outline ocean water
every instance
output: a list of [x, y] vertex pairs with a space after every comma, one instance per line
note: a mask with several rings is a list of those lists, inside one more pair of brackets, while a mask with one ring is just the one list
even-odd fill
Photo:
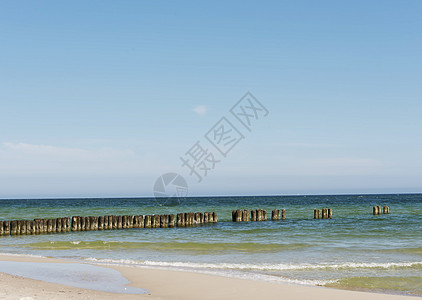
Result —
[[[154, 214], [214, 211], [218, 213], [218, 223], [186, 228], [131, 229], [100, 231], [74, 232], [58, 234], [0, 237], [0, 253], [6, 253], [47, 256], [101, 264], [111, 264], [195, 271], [226, 276], [309, 285], [320, 285], [341, 288], [382, 292], [422, 295], [422, 194], [404, 194], [398, 195], [281, 196], [243, 197], [210, 197], [188, 198], [169, 206], [159, 206], [153, 198], [110, 199], [72, 199], [0, 200], [0, 220], [66, 217], [75, 215], [88, 216], [138, 214]], [[238, 208], [251, 210], [258, 208], [267, 209], [269, 220], [273, 209], [286, 209], [286, 219], [278, 221], [231, 223], [231, 211]], [[313, 220], [313, 208], [333, 208], [333, 220]], [[389, 205], [391, 214], [374, 216], [371, 211], [373, 205]]]

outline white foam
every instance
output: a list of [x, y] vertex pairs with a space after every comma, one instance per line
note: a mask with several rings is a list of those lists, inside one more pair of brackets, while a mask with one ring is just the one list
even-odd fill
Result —
[[316, 265], [308, 264], [246, 264], [240, 263], [236, 264], [230, 263], [216, 263], [218, 264], [206, 263], [180, 262], [147, 261], [138, 261], [126, 259], [122, 259], [118, 260], [114, 259], [108, 259], [86, 258], [85, 260], [96, 262], [137, 265], [148, 266], [170, 267], [189, 268], [219, 269], [238, 270], [248, 270], [271, 271], [305, 270], [342, 269], [376, 269], [374, 268], [382, 269], [397, 268], [422, 267], [422, 262], [383, 263], [356, 263], [352, 262], [337, 264], [328, 264], [330, 263]]

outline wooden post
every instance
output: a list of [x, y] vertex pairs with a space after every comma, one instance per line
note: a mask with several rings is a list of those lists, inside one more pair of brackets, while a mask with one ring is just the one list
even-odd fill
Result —
[[98, 230], [104, 230], [104, 220], [105, 220], [104, 216], [99, 216], [98, 219]]
[[169, 217], [169, 228], [174, 228], [175, 226], [175, 216], [174, 214], [170, 214]]
[[281, 213], [281, 217], [283, 220], [286, 219], [286, 210], [284, 209], [282, 209]]
[[122, 227], [123, 229], [127, 229], [128, 227], [128, 217], [127, 215], [123, 215], [122, 218]]
[[48, 233], [52, 233], [53, 232], [53, 228], [52, 223], [53, 225], [53, 219], [48, 219], [47, 222], [47, 231]]
[[62, 222], [62, 229], [61, 231], [62, 233], [67, 232], [67, 225], [66, 218], [61, 218]]
[[257, 221], [257, 214], [256, 210], [251, 210], [251, 221]]
[[140, 216], [136, 215], [134, 216], [133, 217], [133, 228], [140, 228], [139, 225], [139, 217]]
[[378, 206], [374, 206], [373, 209], [373, 215], [378, 215], [379, 214], [378, 211]]
[[19, 220], [18, 223], [19, 230], [18, 234], [21, 235], [26, 235], [26, 230], [25, 221], [23, 220]]
[[333, 211], [331, 208], [329, 209], [328, 210], [328, 218], [331, 219], [332, 219]]
[[204, 223], [209, 223], [210, 219], [209, 221], [209, 213], [208, 212], [204, 212]]
[[0, 221], [0, 236], [6, 235], [4, 232], [4, 222], [6, 221]]
[[202, 213], [199, 212], [195, 213], [194, 223], [195, 222], [196, 224], [200, 224], [204, 223], [204, 220], [200, 217], [202, 217]]
[[153, 226], [151, 227], [156, 228], [160, 228], [160, 215], [153, 215], [153, 220], [152, 224]]
[[218, 219], [217, 213], [215, 212], [213, 212], [213, 222], [216, 223]]
[[62, 233], [62, 220], [61, 218], [57, 218], [56, 220], [55, 218], [56, 224], [56, 232], [60, 233], [61, 231]]
[[280, 220], [281, 216], [280, 211], [281, 210], [275, 209], [273, 210], [272, 211], [272, 215], [271, 219], [274, 220]]
[[73, 231], [77, 231], [77, 216], [72, 216], [71, 221], [72, 219], [71, 226], [71, 230]]
[[16, 235], [17, 233], [17, 229], [18, 225], [17, 224], [17, 220], [13, 220], [11, 221], [10, 222], [10, 235]]
[[134, 217], [133, 215], [129, 215], [128, 220], [128, 228], [134, 228]]
[[320, 219], [320, 210], [318, 209], [314, 209], [314, 219]]
[[242, 220], [242, 211], [239, 209], [238, 208], [235, 212], [235, 222], [241, 222]]
[[144, 216], [142, 215], [140, 215], [138, 216], [139, 220], [139, 228], [144, 228]]
[[214, 221], [214, 217], [212, 212], [208, 212], [208, 221], [209, 223], [213, 223]]
[[41, 228], [41, 220], [39, 219], [34, 219], [34, 234], [40, 234]]
[[245, 209], [242, 212], [242, 221], [247, 222], [251, 221], [250, 220], [250, 217], [249, 210]]
[[9, 234], [10, 236], [10, 221], [3, 221], [3, 234], [8, 236]]
[[256, 209], [256, 221], [262, 221], [263, 217], [263, 213], [261, 209]]
[[383, 209], [383, 213], [385, 214], [389, 214], [389, 206], [384, 206]]
[[117, 229], [121, 229], [123, 228], [122, 221], [123, 223], [122, 217], [120, 214], [118, 217], [117, 215]]
[[185, 218], [184, 213], [178, 213], [177, 215], [177, 219], [176, 221], [177, 227], [184, 227], [185, 225]]
[[190, 226], [194, 225], [194, 213], [186, 213], [185, 216], [185, 224], [186, 226]]
[[161, 215], [160, 218], [160, 227], [163, 228], [168, 228], [169, 226], [169, 215], [167, 214], [163, 215]]
[[145, 224], [144, 228], [151, 228], [152, 218], [152, 216], [151, 215], [147, 215], [148, 216], [145, 216], [144, 222]]
[[29, 220], [25, 220], [26, 234], [28, 235], [32, 234], [32, 232], [31, 221]]
[[20, 235], [21, 234], [20, 230], [21, 232], [21, 223], [22, 221], [20, 220], [15, 221], [17, 222], [16, 235]]

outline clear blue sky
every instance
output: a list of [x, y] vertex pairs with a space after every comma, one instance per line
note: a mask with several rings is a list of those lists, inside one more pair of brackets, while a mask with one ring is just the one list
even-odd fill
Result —
[[[190, 1], [1, 1], [0, 10], [0, 197], [151, 196], [153, 183], [164, 172], [178, 172], [188, 180], [191, 195], [285, 194], [422, 192], [422, 4], [420, 0], [384, 1], [210, 1], [201, 3]], [[269, 116], [256, 122], [251, 133], [243, 132], [245, 137], [199, 184], [179, 159], [198, 140], [211, 150], [203, 135], [248, 91], [252, 92], [269, 110]]]

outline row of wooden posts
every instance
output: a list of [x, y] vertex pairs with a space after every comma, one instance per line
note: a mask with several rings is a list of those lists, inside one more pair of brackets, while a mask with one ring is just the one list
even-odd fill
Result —
[[[251, 210], [250, 212], [246, 209], [242, 210], [238, 209], [232, 211], [232, 221], [235, 222], [239, 222], [260, 221], [266, 221], [267, 219], [267, 211], [262, 209]], [[276, 220], [285, 219], [285, 209], [280, 210], [276, 209], [271, 212], [273, 213], [272, 214], [271, 219]]]
[[[93, 216], [78, 216], [50, 219], [19, 220], [5, 221], [0, 221], [0, 236], [17, 235], [42, 234], [47, 233], [58, 233], [74, 231], [84, 231], [107, 230], [134, 228], [163, 228], [184, 227], [217, 222], [217, 212], [197, 212], [195, 213], [185, 213], [157, 215], [126, 215], [120, 216], [112, 215], [95, 217]], [[267, 211], [263, 209], [250, 210], [244, 209], [232, 210], [232, 222], [267, 221]], [[332, 219], [333, 214], [333, 210], [329, 208], [314, 209], [314, 219]], [[276, 209], [272, 211], [271, 219], [275, 220], [286, 219], [286, 214], [285, 209]], [[389, 214], [389, 206], [373, 206], [373, 214], [378, 215], [382, 213]]]
[[163, 228], [184, 227], [209, 223], [213, 223], [217, 222], [217, 212], [198, 212], [196, 213], [185, 213], [157, 215], [126, 215], [120, 216], [112, 215], [95, 217], [97, 216], [79, 216], [51, 219], [17, 220], [7, 221], [0, 221], [0, 236], [40, 234], [49, 233], [58, 233], [74, 231], [116, 230], [117, 229], [140, 228]]
[[382, 206], [384, 207], [378, 206], [374, 206], [373, 209], [373, 215], [380, 215], [381, 213], [385, 214], [389, 214], [390, 210], [389, 212], [389, 206]]

